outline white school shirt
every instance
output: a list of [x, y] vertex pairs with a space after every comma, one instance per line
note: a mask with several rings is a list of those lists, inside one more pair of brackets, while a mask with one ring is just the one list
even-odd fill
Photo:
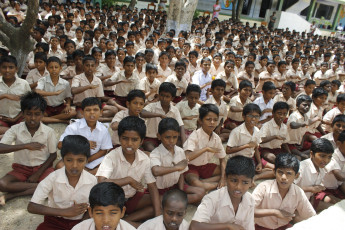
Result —
[[[197, 121], [199, 116], [199, 112], [200, 104], [196, 103], [194, 107], [192, 108], [189, 107], [187, 99], [183, 101], [180, 101], [176, 106], [180, 112], [181, 117], [183, 121], [185, 130], [189, 130], [189, 131], [198, 129], [197, 128]], [[188, 117], [191, 116], [197, 116], [191, 120], [183, 120], [184, 117]]]
[[26, 81], [30, 84], [32, 84], [39, 81], [40, 78], [41, 80], [41, 78], [49, 76], [49, 73], [46, 68], [43, 74], [44, 75], [41, 75], [37, 68], [30, 70], [26, 78]]
[[166, 78], [165, 82], [169, 82], [174, 84], [175, 85], [177, 89], [176, 96], [181, 96], [182, 93], [186, 93], [186, 91], [188, 84], [187, 80], [183, 77], [182, 77], [180, 81], [175, 74], [175, 73], [171, 75]]
[[254, 210], [255, 204], [252, 196], [248, 191], [244, 194], [238, 208], [237, 212], [235, 213], [233, 205], [229, 195], [227, 187], [223, 187], [223, 188], [213, 191], [205, 196], [202, 201], [194, 215], [192, 220], [197, 222], [213, 224], [227, 223], [236, 224], [241, 226], [247, 230], [254, 230]]
[[[163, 216], [161, 215], [159, 216], [148, 220], [139, 226], [138, 230], [164, 230], [166, 229], [164, 224], [163, 221]], [[183, 220], [178, 229], [179, 230], [188, 230], [189, 228], [189, 223], [185, 220]]]
[[[73, 230], [96, 230], [96, 228], [95, 223], [93, 218], [91, 218], [86, 220], [85, 220], [76, 225], [71, 229]], [[132, 226], [132, 225], [121, 219], [120, 220], [115, 230], [134, 230], [137, 229]]]
[[[82, 203], [88, 203], [90, 191], [93, 186], [97, 184], [97, 180], [95, 176], [84, 170], [82, 172], [78, 181], [77, 185], [73, 188], [70, 184], [65, 171], [65, 167], [57, 170], [48, 175], [44, 180], [39, 183], [31, 199], [31, 202], [38, 204], [44, 205], [47, 198], [48, 198], [48, 207], [62, 209], [70, 208], [75, 202], [79, 204]], [[83, 217], [84, 213], [73, 217], [63, 217], [61, 218], [72, 220], [79, 220]]]
[[[102, 150], [108, 150], [112, 148], [112, 144], [110, 135], [107, 128], [100, 122], [97, 121], [96, 126], [96, 127], [92, 132], [86, 121], [84, 118], [82, 118], [67, 126], [64, 133], [61, 136], [59, 141], [63, 141], [64, 138], [69, 135], [81, 135], [88, 139], [89, 141], [93, 141], [97, 143], [97, 145], [95, 149], [91, 149], [91, 155], [93, 155], [99, 151]], [[87, 168], [92, 169], [99, 165], [102, 161], [104, 157], [105, 156], [103, 156], [91, 162], [86, 165]]]
[[[138, 89], [144, 91], [146, 93], [152, 90], [155, 90], [156, 92], [157, 95], [159, 91], [159, 87], [161, 83], [158, 79], [154, 78], [152, 85], [147, 77], [145, 77], [139, 81]], [[155, 94], [151, 94], [148, 98], [147, 96], [147, 101], [151, 101], [155, 98]]]
[[[206, 84], [207, 83], [212, 82], [212, 79], [210, 74], [208, 73], [205, 75], [202, 70], [198, 70], [200, 71], [195, 72], [193, 77], [192, 78], [192, 83], [195, 84], [199, 85], [201, 88], [201, 86]], [[206, 101], [207, 97], [206, 95], [207, 93], [207, 88], [208, 90], [211, 86], [211, 84], [202, 89], [201, 92], [200, 96], [200, 100], [205, 101]]]
[[226, 92], [230, 92], [231, 88], [235, 89], [236, 90], [238, 89], [239, 85], [238, 81], [234, 74], [234, 72], [231, 72], [229, 78], [226, 75], [225, 71], [224, 71], [220, 73], [216, 76], [216, 79], [221, 79], [225, 81], [226, 82], [226, 86], [225, 90]]
[[345, 170], [345, 158], [344, 156], [339, 149], [338, 147], [334, 152], [332, 158], [331, 162], [325, 166], [326, 175], [325, 176], [323, 180], [323, 182], [324, 186], [328, 189], [336, 189], [343, 183], [342, 181], [338, 181], [336, 177], [334, 176], [333, 171], [334, 170], [341, 170], [344, 174]]
[[[260, 97], [253, 101], [253, 103], [258, 105], [260, 108], [262, 112], [265, 109], [273, 109], [274, 102], [273, 99], [270, 99], [267, 104], [265, 102], [263, 96]], [[265, 112], [267, 113], [263, 113], [260, 118], [260, 121], [265, 119], [269, 116], [272, 116], [272, 112]]]
[[223, 124], [227, 118], [228, 111], [227, 110], [227, 105], [221, 98], [220, 101], [221, 101], [220, 106], [214, 98], [212, 94], [205, 102], [205, 104], [207, 103], [216, 105], [218, 107], [219, 111], [218, 126], [221, 120], [222, 118], [223, 120]]

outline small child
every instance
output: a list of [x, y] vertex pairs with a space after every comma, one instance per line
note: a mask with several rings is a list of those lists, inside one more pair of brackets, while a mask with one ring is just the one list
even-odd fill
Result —
[[262, 87], [262, 96], [256, 99], [255, 99], [253, 103], [258, 105], [260, 107], [261, 111], [261, 115], [259, 123], [262, 124], [268, 121], [272, 118], [272, 111], [274, 103], [273, 99], [275, 95], [276, 91], [276, 88], [272, 81], [268, 81], [264, 83]]
[[201, 92], [200, 86], [199, 86], [195, 84], [189, 84], [186, 90], [186, 99], [188, 100], [184, 100], [176, 104], [176, 109], [177, 107], [179, 111], [184, 124], [185, 134], [187, 139], [193, 131], [197, 129], [197, 122], [199, 115], [199, 111], [200, 105], [197, 103], [199, 100]]
[[139, 84], [138, 89], [142, 90], [145, 94], [146, 99], [147, 97], [147, 102], [155, 102], [158, 96], [158, 93], [159, 87], [161, 83], [157, 78], [158, 71], [156, 66], [148, 63], [147, 65], [146, 63], [146, 77], [140, 80]]
[[[91, 97], [85, 98], [82, 102], [82, 108], [83, 118], [76, 121], [67, 126], [64, 132], [60, 137], [58, 147], [61, 148], [61, 144], [65, 137], [69, 135], [81, 135], [88, 139], [90, 143], [91, 150], [91, 154], [87, 162], [85, 169], [91, 173], [95, 175], [99, 166], [110, 148], [111, 150], [112, 148], [111, 138], [107, 128], [100, 122], [98, 120], [102, 113], [102, 108], [101, 103], [98, 98]], [[60, 168], [63, 167], [62, 160], [57, 164], [56, 168]]]
[[[237, 75], [235, 70], [235, 76], [237, 76], [238, 81], [239, 83], [244, 80], [247, 80], [251, 82], [254, 89], [255, 85], [255, 83], [254, 70], [255, 66], [254, 62], [251, 61], [247, 61], [245, 65], [244, 71], [238, 72]], [[236, 69], [236, 66], [235, 67]]]
[[226, 82], [226, 86], [224, 94], [224, 100], [228, 100], [226, 101], [229, 102], [231, 97], [235, 94], [237, 93], [239, 85], [238, 81], [235, 75], [234, 74], [234, 62], [230, 61], [226, 61], [224, 65], [224, 71], [222, 72], [217, 75], [216, 79], [221, 79], [225, 81]]
[[76, 116], [76, 111], [71, 108], [71, 103], [72, 99], [71, 88], [69, 82], [59, 77], [62, 68], [62, 64], [59, 58], [53, 56], [48, 59], [47, 64], [47, 68], [49, 72], [49, 75], [40, 79], [39, 80], [36, 88], [36, 92], [45, 97], [47, 101], [47, 107], [45, 113], [45, 117], [41, 120], [46, 123], [61, 123], [59, 122], [68, 123], [70, 119]]
[[255, 229], [260, 230], [279, 229], [284, 230], [292, 226], [290, 223], [295, 215], [295, 211], [298, 211], [298, 215], [302, 221], [316, 215], [316, 214], [313, 208], [305, 194], [301, 188], [293, 183], [295, 179], [297, 179], [299, 175], [299, 162], [296, 156], [288, 153], [284, 153], [277, 156], [275, 162], [275, 180], [267, 180], [259, 184], [252, 193], [255, 203]]
[[228, 160], [225, 171], [226, 173], [226, 182], [227, 186], [219, 189], [210, 193], [204, 197], [193, 217], [190, 227], [191, 230], [207, 229], [211, 230], [218, 229], [237, 229], [254, 230], [254, 201], [251, 195], [248, 191], [252, 184], [255, 173], [254, 163], [251, 159], [241, 156], [236, 156]]
[[162, 200], [162, 207], [163, 215], [157, 217], [149, 220], [145, 222], [139, 226], [138, 230], [157, 230], [155, 229], [164, 230], [189, 230], [189, 224], [184, 218], [186, 214], [188, 202], [187, 194], [182, 191], [177, 189], [173, 189], [165, 193]]
[[116, 52], [113, 50], [107, 50], [105, 53], [105, 66], [104, 64], [101, 70], [101, 75], [97, 77], [99, 77], [103, 83], [104, 89], [104, 95], [110, 98], [114, 98], [114, 91], [116, 86], [115, 85], [113, 86], [105, 87], [104, 84], [107, 80], [108, 79], [112, 77], [115, 73], [121, 71], [115, 66], [116, 58]]
[[326, 62], [322, 62], [320, 68], [320, 70], [316, 71], [313, 78], [316, 83], [316, 84], [318, 87], [323, 80], [328, 80], [328, 75], [327, 77], [326, 72], [328, 68], [328, 63]]
[[104, 86], [108, 87], [116, 85], [114, 92], [115, 98], [118, 104], [125, 107], [126, 106], [127, 96], [130, 91], [137, 88], [140, 80], [138, 76], [139, 75], [133, 74], [133, 73], [135, 66], [135, 61], [134, 57], [128, 56], [124, 58], [123, 65], [124, 70], [118, 72], [114, 74], [111, 78], [104, 82]]
[[[91, 174], [84, 170], [84, 168], [90, 155], [90, 145], [88, 140], [84, 137], [77, 135], [72, 135], [66, 137], [63, 141], [61, 150], [61, 154], [65, 167], [62, 168], [53, 172], [46, 178], [38, 184], [37, 188], [27, 208], [30, 213], [44, 215], [44, 222], [37, 227], [37, 230], [60, 229], [66, 230], [71, 229], [85, 217], [88, 206], [88, 197], [92, 187], [97, 184], [97, 179]], [[45, 202], [48, 197], [48, 205], [45, 205]]]
[[299, 177], [294, 180], [294, 183], [302, 188], [306, 195], [309, 201], [313, 201], [312, 203], [315, 210], [320, 211], [327, 208], [327, 206], [321, 205], [324, 207], [318, 208], [319, 201], [313, 196], [318, 193], [325, 190], [325, 188], [322, 183], [322, 181], [326, 173], [325, 168], [327, 164], [331, 161], [334, 150], [332, 144], [329, 140], [322, 138], [316, 139], [312, 142], [310, 150], [310, 158], [302, 161], [300, 164]]
[[244, 120], [243, 119], [242, 115], [243, 107], [248, 104], [251, 103], [250, 96], [252, 92], [252, 84], [251, 82], [247, 80], [243, 80], [239, 85], [239, 89], [238, 90], [239, 94], [230, 99], [230, 106], [227, 119], [224, 123], [224, 128], [227, 129], [231, 130], [242, 124]]
[[1, 140], [0, 149], [0, 154], [14, 152], [14, 162], [12, 165], [13, 170], [0, 179], [0, 191], [8, 193], [0, 197], [0, 206], [5, 204], [5, 202], [16, 197], [21, 196], [29, 195], [33, 194], [39, 181], [41, 181], [52, 172], [55, 170], [52, 167], [53, 163], [56, 158], [56, 138], [54, 130], [41, 122], [47, 104], [43, 97], [36, 93], [32, 92], [29, 92], [22, 97], [20, 104], [25, 121], [11, 127], [5, 134]]
[[345, 163], [344, 159], [345, 155], [345, 133], [343, 130], [340, 134], [336, 143], [337, 147], [334, 152], [331, 162], [325, 166], [326, 174], [323, 180], [323, 184], [326, 189], [318, 194], [316, 195], [316, 199], [324, 202], [334, 204], [345, 198], [345, 191], [340, 187], [343, 187], [345, 179], [345, 174], [344, 169]]
[[289, 105], [285, 102], [276, 102], [273, 107], [273, 119], [272, 119], [264, 124], [263, 125], [260, 130], [261, 136], [261, 141], [260, 145], [259, 150], [261, 154], [262, 158], [271, 163], [274, 164], [277, 155], [283, 152], [290, 152], [288, 145], [287, 146], [289, 136], [287, 126], [283, 123], [288, 114], [289, 109]]
[[[142, 143], [145, 136], [146, 130], [145, 122], [138, 117], [129, 116], [121, 120], [118, 127], [118, 131], [121, 147], [116, 148], [106, 155], [104, 160], [102, 162], [96, 175], [98, 179], [98, 182], [112, 182], [122, 187], [125, 192], [125, 196], [127, 200], [125, 204], [126, 208], [126, 214], [129, 214], [123, 219], [130, 221], [139, 221], [160, 215], [159, 195], [154, 176], [152, 174], [150, 164], [150, 158], [143, 152], [139, 148]], [[149, 191], [149, 195], [145, 190], [141, 182], [144, 178]]]
[[[259, 80], [255, 89], [255, 91], [259, 93], [260, 92], [265, 90], [263, 89], [266, 82], [271, 82], [273, 85], [274, 77], [274, 71], [276, 67], [276, 65], [274, 61], [273, 60], [269, 60], [267, 63], [266, 71], [261, 72], [259, 75]], [[264, 113], [263, 114], [264, 116]]]
[[151, 165], [152, 174], [156, 177], [156, 182], [159, 193], [161, 195], [170, 190], [177, 188], [184, 191], [188, 194], [188, 203], [192, 203], [191, 204], [200, 202], [206, 191], [202, 188], [185, 185], [183, 173], [188, 171], [188, 164], [184, 150], [176, 145], [179, 135], [179, 124], [175, 119], [171, 118], [165, 118], [160, 121], [158, 128], [158, 138], [162, 143], [150, 153]]
[[188, 83], [187, 80], [183, 77], [186, 72], [186, 66], [185, 62], [181, 61], [177, 61], [175, 65], [175, 74], [173, 74], [167, 77], [165, 81], [165, 82], [169, 82], [173, 83], [176, 86], [177, 90], [176, 95], [173, 101], [175, 104], [183, 100], [185, 96], [187, 85], [188, 87]]
[[321, 137], [327, 139], [332, 143], [332, 144], [335, 150], [337, 147], [336, 143], [341, 132], [345, 130], [345, 115], [341, 114], [340, 114], [336, 116], [335, 117], [332, 122], [332, 132], [329, 133]]
[[339, 94], [337, 97], [336, 107], [332, 109], [325, 114], [322, 119], [322, 126], [323, 130], [327, 133], [332, 131], [331, 125], [333, 120], [337, 115], [345, 113], [345, 94]]
[[[320, 86], [318, 87], [322, 88], [328, 92], [326, 93], [330, 94], [331, 92], [332, 85], [330, 81], [326, 80], [323, 80], [320, 84]], [[328, 102], [328, 94], [326, 99], [326, 100], [323, 106], [325, 108], [325, 112], [327, 112], [329, 107], [330, 107], [329, 103]]]
[[274, 82], [278, 90], [279, 89], [280, 91], [285, 81], [286, 83], [286, 67], [287, 63], [284, 61], [279, 61], [277, 65], [277, 71], [274, 72]]
[[297, 97], [296, 102], [297, 110], [290, 115], [287, 122], [288, 132], [289, 134], [288, 143], [291, 153], [298, 156], [300, 158], [305, 159], [309, 157], [308, 155], [309, 151], [308, 149], [304, 149], [302, 144], [303, 138], [308, 129], [309, 121], [307, 114], [310, 109], [311, 104], [312, 100], [309, 96], [305, 95], [301, 95]]
[[290, 69], [286, 72], [286, 77], [288, 81], [291, 81], [295, 83], [299, 82], [301, 80], [299, 67], [300, 63], [300, 60], [298, 58], [294, 58], [292, 61], [292, 65]]
[[34, 57], [34, 59], [35, 69], [30, 70], [26, 78], [26, 81], [30, 84], [30, 88], [33, 89], [35, 89], [37, 85], [39, 79], [45, 77], [49, 75], [49, 73], [46, 68], [47, 59], [47, 55], [45, 53], [41, 52], [37, 52]]
[[211, 64], [211, 60], [210, 59], [206, 57], [201, 60], [201, 70], [195, 72], [192, 78], [192, 84], [196, 84], [200, 86], [201, 90], [200, 100], [205, 101], [206, 101], [207, 97], [207, 93], [210, 87], [212, 80], [212, 78], [209, 72]]
[[89, 202], [88, 213], [91, 218], [83, 221], [72, 228], [72, 230], [98, 230], [102, 229], [115, 230], [119, 229], [126, 230], [136, 230], [132, 225], [121, 219], [124, 217], [126, 209], [125, 204], [125, 194], [123, 190], [120, 186], [110, 182], [103, 182], [98, 184], [97, 184], [91, 189], [89, 197]]
[[153, 113], [159, 114], [161, 116], [156, 116], [152, 118], [147, 118], [147, 131], [145, 140], [143, 144], [143, 149], [150, 152], [160, 144], [157, 138], [158, 129], [158, 125], [161, 119], [165, 117], [171, 117], [177, 120], [180, 126], [180, 134], [182, 145], [186, 140], [185, 136], [184, 125], [180, 114], [178, 109], [171, 103], [175, 95], [177, 90], [174, 84], [169, 82], [163, 82], [159, 88], [159, 101], [151, 103], [144, 107], [144, 110]]
[[[193, 132], [186, 141], [183, 146], [186, 156], [189, 161], [188, 167], [189, 169], [185, 174], [185, 178], [188, 184], [192, 186], [201, 187], [208, 191], [225, 186], [225, 157], [226, 155], [220, 138], [217, 134], [213, 132], [218, 123], [219, 115], [219, 111], [216, 105], [210, 104], [203, 104], [199, 110], [199, 122], [201, 127]], [[219, 166], [213, 163], [209, 163], [210, 159], [215, 156], [219, 159]]]
[[282, 92], [279, 92], [273, 99], [274, 103], [281, 102], [286, 102], [289, 106], [289, 114], [296, 110], [296, 102], [294, 98], [292, 98], [296, 88], [296, 84], [295, 83], [291, 81], [287, 81], [286, 83], [285, 81], [282, 87]]
[[169, 76], [174, 72], [169, 68], [168, 63], [169, 65], [169, 55], [166, 51], [162, 51], [159, 55], [158, 75], [157, 78], [160, 82], [164, 82], [167, 78]]
[[189, 58], [190, 65], [189, 63], [187, 71], [190, 73], [190, 76], [193, 76], [196, 71], [200, 70], [200, 68], [198, 64], [197, 63], [198, 57], [199, 55], [197, 51], [193, 50], [194, 51], [190, 51], [188, 56]]
[[305, 84], [304, 87], [304, 91], [303, 91], [297, 96], [302, 95], [309, 95], [307, 96], [312, 97], [312, 93], [314, 89], [316, 86], [316, 85], [315, 81], [314, 81], [310, 79], [308, 79]]
[[332, 109], [336, 104], [336, 100], [338, 95], [339, 95], [338, 91], [341, 85], [341, 82], [338, 80], [333, 80], [331, 83], [331, 90], [328, 94], [328, 98], [327, 99], [328, 105], [325, 109], [328, 111]]

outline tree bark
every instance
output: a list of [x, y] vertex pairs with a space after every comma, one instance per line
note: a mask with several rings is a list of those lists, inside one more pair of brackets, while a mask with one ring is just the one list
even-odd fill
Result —
[[194, 14], [198, 1], [199, 0], [170, 0], [170, 3], [168, 11], [167, 27], [167, 31], [174, 29], [176, 32], [176, 36], [181, 30], [190, 31], [191, 27]]
[[238, 0], [238, 5], [236, 11], [236, 20], [239, 21], [241, 17], [242, 10], [243, 8], [244, 0]]
[[232, 3], [232, 20], [235, 21], [236, 19], [236, 10], [237, 0], [233, 0]]
[[133, 10], [137, 2], [137, 0], [131, 0], [130, 5], [129, 3], [129, 7], [132, 11]]
[[16, 57], [18, 64], [18, 76], [21, 76], [25, 65], [28, 54], [33, 50], [34, 46], [34, 41], [31, 35], [32, 30], [34, 25], [35, 25], [38, 12], [39, 4], [39, 0], [28, 0], [28, 7], [25, 19], [21, 26], [16, 28], [6, 21], [5, 18], [0, 16], [0, 40], [10, 51], [12, 56]]

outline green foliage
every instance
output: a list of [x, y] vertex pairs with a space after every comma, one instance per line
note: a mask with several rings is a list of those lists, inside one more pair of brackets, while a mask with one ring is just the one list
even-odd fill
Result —
[[102, 0], [102, 8], [104, 6], [108, 6], [109, 7], [116, 4], [118, 1], [119, 0]]
[[195, 10], [193, 18], [198, 18], [199, 17], [201, 12], [199, 10]]

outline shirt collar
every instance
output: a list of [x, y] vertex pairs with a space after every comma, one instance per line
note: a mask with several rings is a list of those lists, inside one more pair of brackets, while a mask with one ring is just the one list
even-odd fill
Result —
[[[131, 164], [135, 164], [135, 162], [139, 162], [145, 160], [145, 156], [142, 155], [146, 153], [140, 152], [142, 151], [138, 149], [135, 153], [135, 159], [133, 163]], [[128, 162], [124, 156], [123, 154], [122, 147], [123, 146], [121, 146], [116, 149], [119, 151], [120, 151], [119, 157], [120, 155], [120, 160], [123, 162]]]
[[[56, 171], [57, 176], [55, 181], [58, 183], [70, 185], [67, 175], [66, 176], [65, 165], [64, 167]], [[86, 184], [92, 184], [93, 182], [87, 178], [87, 172], [84, 170], [83, 170], [80, 176], [76, 186], [75, 188], [79, 187]]]
[[[80, 128], [84, 128], [88, 127], [89, 128], [85, 119], [86, 118], [82, 118], [81, 120], [80, 118]], [[100, 130], [100, 122], [98, 121], [97, 120], [95, 129]]]
[[[298, 186], [297, 185], [291, 184], [289, 188], [289, 190], [285, 197], [289, 196], [294, 197], [296, 193], [295, 190], [296, 189], [291, 188], [294, 186]], [[274, 179], [273, 185], [271, 191], [273, 193], [280, 194], [277, 181], [275, 180]], [[283, 201], [283, 198], [282, 199]]]

